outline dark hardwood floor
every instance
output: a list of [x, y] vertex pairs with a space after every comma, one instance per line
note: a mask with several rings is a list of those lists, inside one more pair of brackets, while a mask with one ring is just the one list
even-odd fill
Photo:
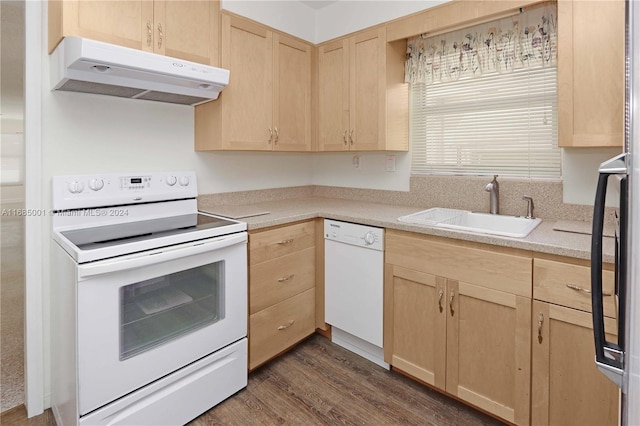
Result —
[[[271, 425], [457, 425], [503, 425], [499, 421], [396, 373], [388, 371], [332, 343], [326, 338], [319, 335], [313, 335], [286, 354], [251, 373], [247, 388], [190, 422], [189, 426], [222, 425], [234, 426]], [[1, 414], [0, 425], [50, 426], [56, 424], [49, 409], [41, 416], [27, 420], [23, 406]]]

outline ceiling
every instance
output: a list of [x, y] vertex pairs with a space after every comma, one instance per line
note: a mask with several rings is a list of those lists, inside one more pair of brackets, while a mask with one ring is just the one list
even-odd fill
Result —
[[332, 1], [322, 0], [300, 0], [300, 4], [301, 3], [316, 10], [323, 8], [329, 5], [337, 2], [337, 0]]

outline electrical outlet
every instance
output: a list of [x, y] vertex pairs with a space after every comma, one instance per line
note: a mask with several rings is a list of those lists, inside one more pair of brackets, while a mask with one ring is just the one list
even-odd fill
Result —
[[394, 155], [387, 155], [386, 160], [386, 171], [389, 172], [395, 172], [396, 170], [396, 156]]
[[358, 155], [356, 155], [352, 157], [352, 164], [354, 168], [359, 169], [361, 165], [360, 158], [360, 156]]

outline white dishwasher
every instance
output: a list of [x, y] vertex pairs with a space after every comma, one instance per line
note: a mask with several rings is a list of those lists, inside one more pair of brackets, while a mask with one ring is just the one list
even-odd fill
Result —
[[334, 220], [325, 219], [324, 224], [325, 250], [325, 322], [332, 326], [332, 341], [389, 370], [389, 365], [383, 360], [383, 299], [384, 229]]

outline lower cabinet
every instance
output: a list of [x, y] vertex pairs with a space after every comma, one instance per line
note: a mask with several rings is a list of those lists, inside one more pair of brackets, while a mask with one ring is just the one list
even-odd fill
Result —
[[250, 331], [249, 339], [250, 363], [250, 369], [257, 367], [311, 334], [315, 331], [315, 289], [311, 288], [299, 294], [251, 315], [249, 323]]
[[315, 331], [316, 318], [315, 305], [315, 239], [316, 225], [314, 220], [281, 227], [249, 232], [249, 369], [254, 369], [292, 346]]
[[[619, 389], [598, 370], [594, 361], [594, 341], [592, 327], [590, 284], [590, 269], [587, 262], [573, 259], [551, 258], [543, 259], [535, 258], [534, 263], [534, 276], [532, 322], [532, 425], [595, 426], [618, 425], [619, 399]], [[609, 264], [603, 274], [603, 298], [605, 309], [605, 330], [609, 341], [616, 342], [616, 325], [613, 293], [614, 285], [614, 274]]]
[[[584, 312], [540, 301], [534, 301], [532, 331], [534, 339], [532, 353], [532, 425], [560, 425], [593, 426], [618, 425], [618, 388], [597, 369], [594, 360], [594, 349], [591, 313]], [[605, 330], [615, 330], [615, 320], [606, 317]], [[607, 339], [615, 340], [610, 334]]]
[[454, 241], [387, 230], [385, 284], [385, 360], [395, 368], [485, 411], [515, 424], [528, 424], [530, 415], [531, 307], [531, 257], [526, 252], [501, 250], [495, 253], [483, 245], [459, 244]]

